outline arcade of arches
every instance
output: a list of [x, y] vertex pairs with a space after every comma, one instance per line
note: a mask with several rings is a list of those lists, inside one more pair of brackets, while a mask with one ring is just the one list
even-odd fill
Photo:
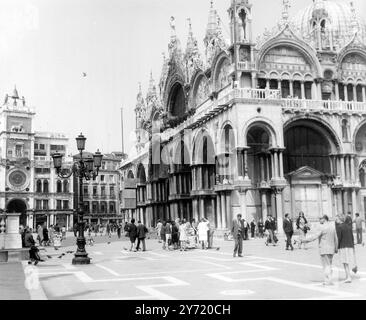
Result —
[[[198, 220], [203, 217], [208, 218], [213, 226], [220, 230], [227, 229], [236, 213], [241, 212], [248, 219], [262, 219], [271, 214], [280, 220], [285, 213], [289, 213], [295, 217], [299, 211], [304, 211], [310, 220], [316, 221], [321, 214], [333, 216], [337, 213], [358, 210], [357, 194], [364, 191], [359, 186], [359, 180], [366, 191], [366, 160], [360, 164], [360, 175], [356, 174], [358, 162], [356, 154], [344, 154], [339, 151], [339, 143], [330, 129], [321, 123], [314, 120], [296, 120], [287, 125], [284, 130], [284, 148], [278, 148], [274, 132], [266, 123], [255, 123], [248, 128], [245, 139], [247, 146], [237, 147], [234, 131], [230, 125], [225, 126], [219, 134], [220, 142], [217, 150], [208, 131], [202, 129], [194, 139], [191, 148], [185, 144], [183, 135], [171, 150], [170, 159], [175, 160], [168, 164], [150, 164], [151, 180], [147, 179], [145, 168], [141, 163], [137, 168], [137, 217], [149, 225], [154, 225], [158, 219], [163, 220], [181, 218]], [[360, 129], [361, 134], [366, 135], [366, 125]]]

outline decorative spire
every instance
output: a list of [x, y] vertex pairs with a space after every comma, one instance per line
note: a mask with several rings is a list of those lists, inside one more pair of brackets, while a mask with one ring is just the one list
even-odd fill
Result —
[[143, 109], [144, 105], [144, 100], [142, 92], [141, 84], [139, 81], [139, 91], [137, 97], [137, 102], [135, 110], [137, 111], [141, 111], [139, 110]]
[[16, 86], [17, 85], [15, 85], [12, 98], [15, 99], [20, 99], [19, 96]]
[[357, 18], [356, 9], [354, 5], [354, 1], [350, 1], [350, 7], [352, 15], [352, 23], [351, 21], [352, 30], [354, 34], [358, 32], [359, 30], [359, 24]]
[[198, 44], [196, 39], [193, 34], [192, 27], [192, 23], [190, 18], [187, 19], [187, 20], [189, 24], [189, 30], [187, 43], [186, 52], [186, 56], [194, 54], [198, 52]]
[[283, 0], [283, 6], [282, 17], [282, 21], [285, 23], [287, 23], [289, 18], [289, 8], [291, 7], [290, 2], [289, 0]]
[[171, 35], [171, 39], [175, 39], [176, 37], [176, 32], [175, 17], [173, 16], [171, 16], [170, 21]]
[[211, 38], [216, 34], [218, 26], [218, 16], [217, 11], [214, 9], [213, 2], [212, 0], [210, 2], [210, 9], [209, 14], [207, 27], [206, 32], [205, 43], [206, 41], [206, 39], [210, 39]]
[[180, 42], [176, 34], [175, 16], [171, 16], [170, 20], [171, 36], [170, 42], [168, 46], [169, 50], [170, 59], [174, 56], [178, 57], [181, 55], [181, 51]]
[[154, 82], [152, 71], [150, 73], [150, 77], [148, 93], [147, 96], [148, 98], [156, 95], [156, 91], [155, 80]]

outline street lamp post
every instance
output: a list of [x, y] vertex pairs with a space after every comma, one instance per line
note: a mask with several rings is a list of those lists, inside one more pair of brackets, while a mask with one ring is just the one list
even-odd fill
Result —
[[98, 175], [102, 160], [102, 154], [98, 151], [91, 156], [85, 157], [83, 159], [83, 152], [85, 149], [85, 144], [86, 138], [81, 134], [76, 138], [77, 148], [79, 152], [80, 159], [74, 162], [70, 172], [66, 169], [62, 169], [62, 159], [63, 155], [57, 152], [52, 155], [55, 169], [59, 177], [64, 178], [69, 178], [73, 175], [79, 179], [79, 203], [77, 213], [78, 211], [78, 226], [77, 249], [75, 256], [72, 261], [72, 264], [76, 265], [83, 264], [90, 264], [90, 259], [85, 249], [86, 240], [84, 234], [84, 223], [83, 219], [84, 213], [83, 188], [83, 180], [95, 179]]

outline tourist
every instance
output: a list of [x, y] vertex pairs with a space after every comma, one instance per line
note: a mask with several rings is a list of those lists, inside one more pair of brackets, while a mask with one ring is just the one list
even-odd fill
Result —
[[43, 239], [43, 227], [40, 225], [38, 225], [37, 230], [37, 240], [39, 241], [39, 245], [42, 245]]
[[242, 254], [243, 247], [244, 231], [244, 222], [242, 219], [242, 215], [238, 213], [237, 218], [238, 219], [233, 220], [232, 228], [231, 231], [234, 241], [234, 251], [233, 256], [234, 258], [238, 254], [239, 257], [243, 257]]
[[49, 236], [48, 229], [46, 224], [44, 224], [43, 231], [43, 240], [42, 242], [44, 246], [48, 246], [49, 244]]
[[344, 267], [346, 275], [345, 283], [351, 283], [352, 281], [350, 269], [350, 264], [354, 263], [355, 259], [354, 254], [354, 247], [353, 234], [349, 232], [349, 226], [345, 223], [346, 217], [343, 215], [338, 215], [336, 218], [336, 228], [338, 240], [338, 248], [339, 252], [340, 260]]
[[119, 240], [121, 237], [121, 230], [122, 228], [121, 223], [118, 223], [117, 226], [117, 234]]
[[193, 229], [195, 237], [196, 244], [198, 244], [198, 228], [197, 230], [198, 225], [195, 219], [192, 219], [191, 221], [191, 225]]
[[19, 233], [21, 236], [22, 244], [22, 248], [26, 247], [25, 246], [25, 229], [23, 225], [20, 225], [19, 228]]
[[143, 247], [142, 251], [146, 251], [146, 245], [145, 243], [146, 233], [148, 233], [148, 230], [144, 224], [140, 221], [138, 221], [137, 232], [137, 237], [138, 241], [137, 242], [136, 251], [139, 251], [140, 247], [140, 243], [142, 242], [142, 247]]
[[258, 229], [258, 233], [260, 238], [263, 238], [264, 234], [264, 225], [262, 219], [259, 219], [257, 229]]
[[137, 228], [135, 224], [135, 219], [131, 219], [131, 223], [128, 226], [128, 233], [131, 244], [130, 249], [130, 251], [135, 250], [133, 251], [138, 251], [135, 249], [134, 248], [137, 236]]
[[305, 243], [307, 242], [303, 241], [302, 240], [306, 238], [306, 235], [307, 233], [310, 229], [308, 225], [308, 222], [303, 212], [299, 212], [299, 216], [296, 221], [296, 225], [298, 230], [299, 230], [300, 235], [299, 238], [299, 249], [301, 249], [302, 244], [304, 245], [304, 249], [306, 249]]
[[362, 244], [364, 245], [362, 237], [363, 227], [362, 229], [363, 225], [364, 219], [361, 218], [358, 212], [354, 215], [356, 216], [353, 222], [355, 223], [356, 231], [357, 244]]
[[213, 238], [215, 230], [214, 226], [208, 221], [208, 249], [212, 249], [213, 247]]
[[78, 225], [78, 223], [75, 223], [73, 227], [74, 237], [77, 237]]
[[30, 264], [34, 261], [34, 265], [37, 265], [39, 261], [43, 261], [38, 254], [39, 250], [36, 246], [30, 229], [27, 227], [25, 230], [25, 247], [28, 248], [29, 248], [29, 253], [30, 261], [27, 263]]
[[[171, 230], [172, 230], [171, 236], [173, 248], [174, 250], [178, 249], [179, 237], [179, 218], [172, 222], [172, 226]], [[176, 221], [178, 221], [178, 225], [177, 223]]]
[[244, 240], [249, 240], [248, 232], [250, 227], [248, 222], [244, 219], [243, 218], [244, 232]]
[[170, 222], [171, 221], [167, 221], [163, 232], [165, 232], [165, 242], [163, 246], [164, 250], [165, 249], [171, 250], [172, 238], [172, 226]]
[[62, 236], [62, 240], [66, 240], [66, 229], [65, 225], [61, 228]]
[[186, 251], [187, 243], [188, 239], [187, 232], [187, 224], [185, 220], [183, 220], [181, 225], [179, 227], [179, 235], [180, 247], [180, 251]]
[[293, 250], [294, 250], [292, 243], [292, 239], [293, 233], [294, 233], [292, 220], [289, 218], [289, 214], [286, 214], [283, 223], [283, 229], [286, 236], [286, 250], [289, 250], [290, 247], [292, 251]]
[[106, 225], [106, 235], [109, 237], [107, 238], [111, 238], [112, 232], [110, 223], [108, 222]]
[[345, 223], [347, 226], [348, 227], [347, 230], [349, 234], [349, 238], [352, 239], [352, 243], [353, 259], [353, 263], [354, 267], [352, 269], [353, 273], [357, 273], [358, 267], [357, 269], [356, 254], [354, 242], [353, 228], [353, 224], [352, 215], [349, 211], [347, 215], [345, 218]]
[[322, 265], [324, 274], [324, 285], [332, 285], [332, 267], [333, 257], [338, 251], [338, 242], [337, 235], [334, 223], [329, 223], [329, 219], [327, 215], [325, 215], [320, 218], [320, 231], [313, 235], [306, 238], [302, 238], [301, 242], [308, 243], [317, 240], [319, 241], [319, 251]]
[[198, 235], [198, 240], [202, 247], [202, 249], [208, 249], [207, 243], [208, 239], [207, 237], [208, 225], [207, 220], [204, 218], [202, 218], [197, 227]]
[[166, 247], [166, 227], [167, 229], [166, 225], [167, 225], [166, 221], [163, 221], [162, 224], [160, 232], [160, 238], [163, 244], [162, 248], [165, 249]]
[[158, 219], [157, 224], [155, 230], [156, 228], [158, 241], [160, 243], [162, 242], [162, 238], [161, 233], [162, 225], [163, 225], [160, 219]]
[[271, 218], [271, 216], [267, 216], [267, 218], [264, 225], [264, 230], [268, 232], [268, 236], [265, 243], [267, 247], [270, 242], [274, 246], [276, 245], [274, 235], [273, 224]]
[[250, 224], [251, 236], [251, 238], [255, 238], [255, 234], [256, 224], [254, 217]]

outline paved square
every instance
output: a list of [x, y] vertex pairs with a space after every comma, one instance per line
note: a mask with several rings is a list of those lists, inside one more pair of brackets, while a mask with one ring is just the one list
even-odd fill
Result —
[[[345, 276], [337, 255], [335, 259], [334, 286], [322, 286], [322, 270], [320, 264], [317, 246], [314, 242], [307, 250], [285, 251], [282, 238], [278, 247], [266, 247], [262, 239], [244, 241], [244, 258], [232, 258], [233, 243], [229, 241], [215, 242], [220, 249], [203, 250], [197, 249], [185, 252], [177, 251], [164, 251], [156, 240], [147, 240], [147, 252], [131, 252], [124, 249], [128, 247], [127, 241], [100, 243], [86, 248], [93, 263], [85, 266], [72, 266], [71, 261], [73, 255], [65, 253], [75, 247], [66, 247], [59, 251], [47, 248], [47, 253], [53, 257], [35, 267], [23, 262], [27, 286], [32, 299], [161, 299], [171, 300], [180, 299], [301, 299], [366, 299], [366, 247], [356, 247], [359, 271], [351, 284], [343, 284]], [[65, 256], [58, 258], [63, 251]]]

